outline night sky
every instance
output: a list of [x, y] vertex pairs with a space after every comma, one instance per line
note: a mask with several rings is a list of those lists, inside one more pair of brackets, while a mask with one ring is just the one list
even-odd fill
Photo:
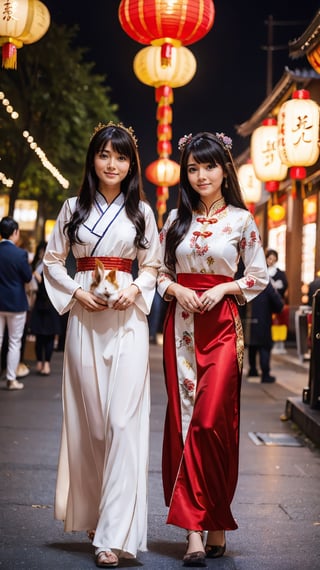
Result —
[[[197, 72], [189, 84], [174, 90], [173, 115], [172, 160], [179, 160], [177, 142], [181, 136], [190, 132], [195, 133], [202, 130], [222, 131], [233, 138], [233, 154], [237, 157], [251, 142], [237, 135], [235, 127], [248, 119], [265, 99], [267, 90], [267, 52], [265, 48], [268, 42], [268, 16], [272, 15], [276, 24], [273, 28], [273, 45], [272, 86], [278, 82], [287, 66], [291, 69], [312, 69], [305, 57], [294, 60], [289, 58], [287, 46], [289, 42], [299, 37], [313, 18], [320, 6], [320, 0], [308, 0], [304, 2], [276, 0], [215, 0], [215, 21], [210, 31], [202, 40], [187, 46], [197, 59]], [[119, 0], [92, 0], [82, 3], [72, 1], [42, 0], [48, 7], [52, 20], [60, 24], [76, 24], [80, 26], [79, 45], [88, 48], [88, 60], [95, 62], [97, 72], [107, 76], [107, 82], [111, 89], [111, 100], [119, 105], [118, 116], [124, 124], [133, 126], [138, 137], [143, 169], [158, 157], [156, 147], [157, 142], [156, 131], [157, 126], [156, 113], [155, 90], [139, 81], [133, 72], [133, 59], [137, 52], [146, 46], [131, 39], [122, 29], [118, 17]]]

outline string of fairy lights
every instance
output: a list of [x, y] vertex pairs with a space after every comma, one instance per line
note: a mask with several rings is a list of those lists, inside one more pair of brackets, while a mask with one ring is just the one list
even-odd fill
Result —
[[[22, 131], [22, 135], [26, 140], [30, 147], [35, 153], [38, 157], [42, 164], [57, 180], [64, 189], [67, 189], [69, 186], [69, 181], [61, 175], [59, 171], [48, 159], [45, 153], [42, 149], [37, 143], [32, 135], [26, 130]], [[6, 96], [4, 92], [0, 91], [0, 100], [5, 108], [7, 112], [11, 117], [14, 120], [18, 119], [19, 115], [14, 109], [9, 100]], [[0, 182], [9, 188], [13, 186], [14, 182], [12, 179], [6, 177], [6, 175], [2, 172], [0, 172]]]

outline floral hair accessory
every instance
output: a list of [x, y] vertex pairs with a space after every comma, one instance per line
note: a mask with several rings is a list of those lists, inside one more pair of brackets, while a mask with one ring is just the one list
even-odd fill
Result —
[[107, 127], [115, 127], [120, 128], [126, 131], [131, 137], [136, 147], [138, 147], [138, 141], [131, 126], [127, 127], [126, 128], [122, 122], [117, 123], [117, 124], [112, 121], [107, 122], [109, 123], [104, 124], [100, 122], [95, 128], [92, 134], [91, 139], [96, 135], [96, 133], [103, 129]]
[[191, 142], [192, 137], [192, 133], [187, 134], [189, 135], [185, 135], [179, 139], [178, 143], [178, 147], [179, 151], [183, 151], [186, 145]]
[[218, 140], [223, 147], [228, 150], [231, 151], [232, 147], [232, 139], [223, 133], [224, 132], [218, 133], [216, 131], [215, 135]]

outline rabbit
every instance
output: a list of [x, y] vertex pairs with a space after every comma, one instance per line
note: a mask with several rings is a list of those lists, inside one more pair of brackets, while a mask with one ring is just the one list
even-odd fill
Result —
[[112, 307], [115, 302], [118, 298], [118, 293], [119, 285], [117, 279], [116, 270], [112, 270], [106, 271], [102, 262], [98, 259], [96, 259], [96, 266], [93, 272], [93, 280], [90, 286], [90, 291], [96, 296], [108, 301], [108, 307]]

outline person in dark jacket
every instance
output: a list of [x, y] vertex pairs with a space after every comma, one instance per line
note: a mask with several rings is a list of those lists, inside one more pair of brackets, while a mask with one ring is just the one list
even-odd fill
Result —
[[308, 298], [308, 305], [313, 306], [313, 297], [317, 291], [319, 288], [320, 290], [320, 271], [319, 269], [316, 273], [316, 275], [313, 281], [309, 283]]
[[271, 334], [272, 318], [272, 313], [280, 313], [284, 305], [284, 300], [270, 282], [268, 286], [256, 297], [247, 305], [244, 323], [245, 344], [248, 348], [248, 353], [249, 367], [248, 376], [259, 376], [256, 361], [259, 354], [259, 362], [261, 370], [261, 381], [270, 383], [275, 382], [276, 378], [270, 374], [270, 356], [273, 343]]
[[22, 338], [28, 310], [28, 302], [25, 289], [25, 285], [31, 281], [32, 275], [31, 268], [29, 264], [27, 251], [24, 250], [17, 246], [20, 238], [20, 233], [18, 223], [11, 216], [6, 216], [1, 219], [0, 224], [0, 233], [1, 237], [0, 248], [0, 349], [1, 352], [6, 325], [8, 330], [8, 348], [6, 370], [7, 388], [10, 390], [19, 390], [24, 388], [24, 383], [17, 381], [16, 372], [20, 359], [20, 353]]
[[51, 368], [50, 364], [54, 348], [54, 344], [55, 336], [60, 334], [60, 317], [50, 300], [46, 290], [43, 278], [43, 258], [47, 244], [46, 241], [42, 241], [38, 244], [32, 265], [33, 271], [33, 277], [38, 285], [35, 301], [31, 313], [29, 326], [31, 334], [35, 335], [35, 349], [37, 362], [36, 367], [37, 373], [43, 376], [48, 376], [51, 372]]

